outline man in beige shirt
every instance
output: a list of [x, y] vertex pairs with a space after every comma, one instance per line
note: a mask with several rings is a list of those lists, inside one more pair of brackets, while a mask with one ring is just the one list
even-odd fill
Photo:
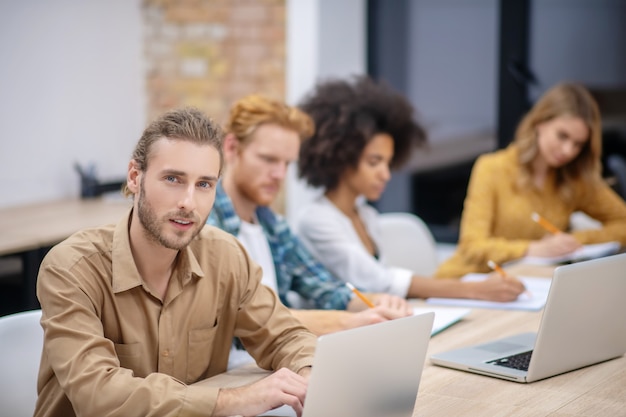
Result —
[[[128, 167], [126, 193], [133, 196], [133, 207], [119, 223], [77, 233], [52, 249], [41, 264], [37, 288], [43, 314], [44, 344], [38, 382], [38, 398], [35, 416], [210, 416], [255, 415], [286, 403], [301, 414], [316, 338], [294, 318], [271, 290], [260, 284], [262, 272], [234, 237], [211, 226], [203, 227], [215, 199], [215, 188], [222, 169], [221, 130], [196, 109], [182, 109], [167, 113], [147, 127], [134, 152]], [[278, 371], [260, 381], [241, 388], [221, 389], [190, 385], [225, 371], [232, 338], [237, 336], [261, 367]]]

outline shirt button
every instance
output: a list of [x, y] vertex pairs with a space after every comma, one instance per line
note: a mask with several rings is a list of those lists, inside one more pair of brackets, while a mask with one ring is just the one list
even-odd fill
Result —
[[162, 356], [167, 357], [169, 357], [170, 352], [168, 351], [170, 350], [164, 350], [162, 354]]

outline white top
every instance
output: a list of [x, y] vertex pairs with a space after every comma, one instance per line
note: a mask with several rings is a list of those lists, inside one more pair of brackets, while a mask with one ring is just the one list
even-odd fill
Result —
[[250, 223], [242, 221], [239, 230], [238, 238], [253, 260], [260, 265], [263, 271], [262, 283], [272, 289], [277, 293], [277, 285], [276, 274], [270, 247], [261, 225], [257, 223]]
[[323, 195], [302, 209], [295, 221], [294, 229], [299, 238], [303, 243], [326, 268], [343, 281], [350, 282], [360, 289], [369, 292], [387, 293], [403, 297], [407, 295], [413, 272], [409, 270], [385, 265], [384, 253], [380, 253], [380, 234], [378, 224], [379, 213], [364, 201], [358, 200], [356, 208], [370, 236], [378, 248], [379, 254], [378, 259], [371, 255], [361, 241], [349, 218]]
[[[256, 263], [260, 265], [263, 271], [262, 283], [272, 289], [278, 294], [277, 287], [276, 274], [270, 247], [261, 225], [257, 223], [250, 223], [242, 221], [240, 226], [239, 233], [237, 237], [251, 257]], [[233, 345], [230, 352], [228, 366], [227, 370], [230, 370], [244, 365], [255, 362], [253, 357], [245, 350], [238, 349]]]

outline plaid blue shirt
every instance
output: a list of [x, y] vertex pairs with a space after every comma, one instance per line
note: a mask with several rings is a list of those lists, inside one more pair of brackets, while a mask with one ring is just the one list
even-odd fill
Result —
[[[291, 231], [286, 220], [273, 212], [268, 207], [259, 206], [255, 212], [269, 244], [276, 273], [277, 287], [280, 299], [285, 305], [290, 306], [287, 300], [287, 292], [292, 290], [319, 309], [328, 309], [345, 310], [353, 294], [342, 281], [336, 278], [316, 260]], [[235, 212], [232, 202], [224, 190], [220, 181], [217, 186], [215, 203], [207, 222], [237, 237], [240, 229], [241, 220]]]

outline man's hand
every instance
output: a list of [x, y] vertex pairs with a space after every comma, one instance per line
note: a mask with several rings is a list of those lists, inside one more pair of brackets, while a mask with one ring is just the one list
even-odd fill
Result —
[[374, 293], [372, 294], [368, 294], [368, 297], [373, 301], [376, 306], [381, 306], [386, 308], [392, 310], [399, 312], [400, 316], [412, 315], [412, 308], [406, 299], [396, 296], [384, 293]]
[[309, 378], [312, 370], [312, 368], [311, 366], [308, 366], [304, 367], [298, 371], [298, 374], [303, 377], [308, 381]]
[[[412, 308], [406, 299], [396, 296], [384, 293], [366, 293], [365, 296], [377, 307], [381, 307], [392, 312], [390, 318], [404, 317], [412, 314]], [[347, 310], [358, 312], [369, 308], [366, 304], [357, 297], [354, 297], [347, 306]]]
[[221, 389], [217, 398], [217, 402], [213, 417], [223, 417], [236, 415], [253, 416], [284, 405], [291, 406], [296, 412], [297, 416], [301, 417], [308, 383], [308, 374], [311, 368], [307, 367], [300, 370], [299, 375], [284, 367], [261, 380], [242, 387]]

